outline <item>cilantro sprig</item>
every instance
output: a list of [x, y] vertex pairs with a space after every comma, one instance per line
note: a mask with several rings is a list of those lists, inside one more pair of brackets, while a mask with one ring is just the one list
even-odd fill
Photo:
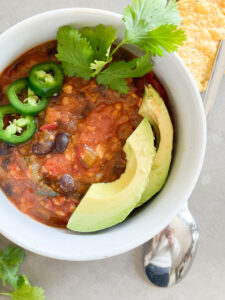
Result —
[[24, 275], [19, 275], [19, 268], [24, 259], [24, 251], [16, 247], [10, 246], [4, 250], [4, 251], [0, 250], [0, 278], [2, 281], [3, 286], [5, 286], [7, 281], [14, 289], [12, 292], [0, 292], [0, 296], [1, 295], [9, 296], [12, 300], [44, 300], [45, 298], [43, 290], [40, 288], [31, 286], [26, 276]]
[[[86, 80], [97, 76], [97, 82], [117, 91], [122, 94], [128, 93], [129, 89], [125, 79], [130, 78], [141, 77], [150, 71], [153, 67], [151, 61], [151, 57], [156, 55], [163, 56], [165, 51], [170, 53], [176, 51], [181, 44], [182, 46], [185, 39], [185, 34], [183, 30], [178, 28], [181, 20], [176, 2], [176, 0], [133, 0], [132, 5], [128, 5], [125, 9], [123, 15], [123, 20], [125, 27], [124, 37], [120, 43], [112, 50], [112, 44], [116, 39], [117, 30], [110, 26], [99, 25], [94, 28], [86, 27], [79, 31], [75, 27], [69, 26], [64, 26], [59, 29], [57, 35], [58, 44], [57, 51], [58, 51], [57, 58], [61, 61], [66, 75], [81, 77]], [[140, 58], [128, 62], [122, 61], [110, 63], [113, 59], [113, 56], [118, 49], [125, 44], [133, 44], [143, 51], [144, 55]]]

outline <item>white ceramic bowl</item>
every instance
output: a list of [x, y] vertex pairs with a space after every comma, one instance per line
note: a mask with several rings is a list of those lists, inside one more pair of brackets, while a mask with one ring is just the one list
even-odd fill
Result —
[[[1, 191], [0, 193], [0, 233], [17, 244], [29, 250], [48, 257], [67, 260], [89, 260], [100, 259], [116, 255], [125, 252], [142, 244], [151, 238], [166, 226], [186, 202], [196, 184], [203, 162], [206, 140], [206, 127], [204, 111], [199, 92], [188, 70], [178, 56], [167, 54], [163, 57], [154, 59], [154, 70], [167, 90], [174, 112], [176, 127], [176, 146], [171, 171], [165, 186], [152, 203], [146, 205], [133, 214], [123, 223], [114, 227], [100, 232], [88, 234], [80, 234], [46, 226], [21, 213], [6, 197]], [[61, 25], [73, 24], [78, 27], [89, 26], [94, 26], [100, 23], [114, 26], [118, 31], [118, 37], [121, 38], [124, 30], [121, 15], [106, 11], [91, 9], [71, 8], [52, 11], [37, 15], [25, 20], [9, 29], [0, 36], [0, 72], [16, 58], [30, 48], [48, 40], [55, 39], [57, 30]]]

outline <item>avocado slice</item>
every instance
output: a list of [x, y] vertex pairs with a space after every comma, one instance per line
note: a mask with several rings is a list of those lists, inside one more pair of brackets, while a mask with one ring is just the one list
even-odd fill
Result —
[[149, 175], [149, 181], [140, 201], [138, 202], [137, 207], [141, 205], [151, 198], [154, 195], [161, 190], [167, 178], [172, 156], [173, 140], [173, 128], [170, 116], [163, 100], [152, 86], [149, 85], [145, 87], [145, 92], [144, 96], [143, 101], [139, 110], [139, 114], [144, 117], [148, 119], [153, 128], [156, 135], [157, 145], [157, 150], [155, 155], [153, 161], [152, 169]]
[[88, 191], [72, 215], [67, 225], [67, 228], [79, 232], [89, 232], [101, 230], [117, 224], [124, 220], [136, 206], [142, 195], [146, 187], [153, 160], [155, 154], [154, 139], [153, 133], [150, 125], [147, 119], [143, 119], [136, 129], [127, 140], [123, 150], [126, 153], [127, 163], [126, 169], [119, 179], [113, 182], [107, 183], [100, 183], [92, 184]]

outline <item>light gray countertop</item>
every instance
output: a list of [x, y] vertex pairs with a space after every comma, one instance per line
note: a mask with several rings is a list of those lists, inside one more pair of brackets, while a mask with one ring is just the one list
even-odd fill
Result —
[[[225, 300], [225, 180], [225, 78], [223, 78], [215, 106], [208, 120], [208, 138], [206, 155], [204, 165], [197, 185], [189, 201], [190, 209], [196, 220], [200, 231], [200, 240], [198, 252], [193, 265], [187, 277], [177, 286], [166, 289], [153, 287], [146, 281], [144, 272], [142, 268], [142, 246], [125, 254], [115, 257], [100, 261], [86, 262], [66, 262], [49, 259], [26, 251], [26, 258], [21, 270], [26, 274], [33, 284], [41, 286], [45, 289], [47, 300], [94, 300], [104, 299], [135, 300], [139, 299], [144, 300], [150, 299], [155, 300], [169, 299], [174, 300], [192, 299], [197, 300]], [[0, 33], [20, 21], [37, 13], [58, 8], [69, 7], [89, 7], [106, 9], [120, 13], [130, 1], [126, 0], [35, 0], [0, 0]], [[10, 242], [0, 235], [0, 249], [6, 247]], [[6, 299], [1, 295], [0, 299]]]

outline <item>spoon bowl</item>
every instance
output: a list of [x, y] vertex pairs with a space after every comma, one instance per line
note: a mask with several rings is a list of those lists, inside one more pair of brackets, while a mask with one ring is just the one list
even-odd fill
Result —
[[190, 213], [187, 207], [184, 207], [166, 228], [157, 235], [150, 241], [144, 245], [144, 264], [145, 272], [149, 280], [154, 284], [161, 287], [165, 287], [173, 285], [177, 283], [183, 279], [190, 268], [194, 259], [197, 248], [199, 236], [199, 233], [194, 219]]

